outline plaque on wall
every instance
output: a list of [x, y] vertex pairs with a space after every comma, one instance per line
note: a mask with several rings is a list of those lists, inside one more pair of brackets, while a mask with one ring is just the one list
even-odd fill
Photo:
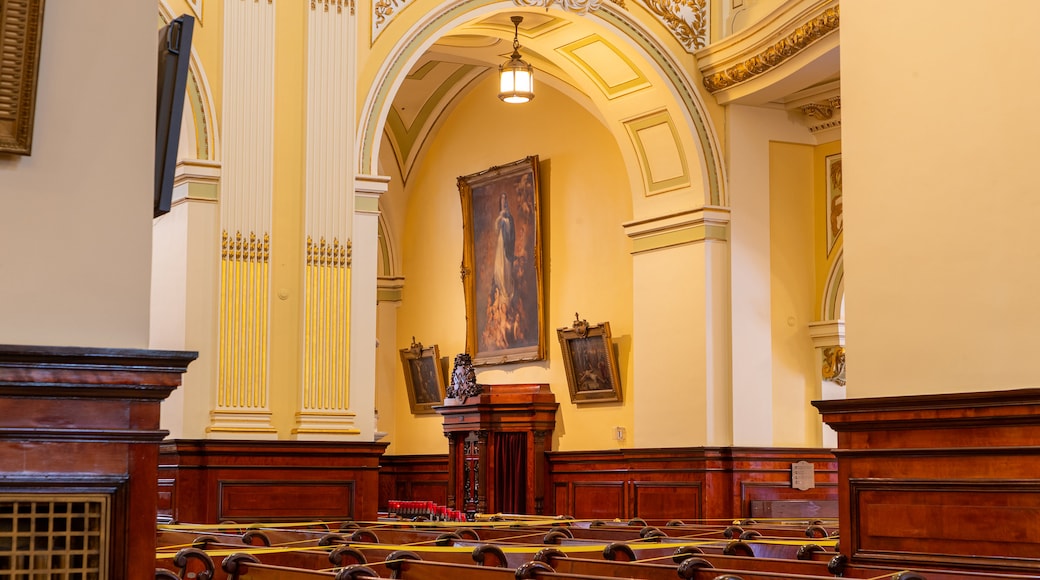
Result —
[[806, 461], [801, 461], [791, 464], [791, 480], [793, 488], [804, 491], [815, 488], [815, 481], [814, 464]]

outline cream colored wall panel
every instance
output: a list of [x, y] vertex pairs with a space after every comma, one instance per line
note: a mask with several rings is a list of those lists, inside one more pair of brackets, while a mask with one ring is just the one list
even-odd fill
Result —
[[819, 413], [809, 403], [822, 397], [817, 377], [816, 353], [810, 335], [810, 323], [815, 320], [813, 199], [814, 163], [814, 147], [806, 145], [773, 142], [769, 144], [770, 248], [770, 312], [772, 367], [771, 373], [773, 426], [772, 446], [819, 446]]
[[735, 445], [773, 445], [774, 424], [772, 383], [774, 360], [772, 345], [771, 212], [769, 142], [776, 141], [811, 144], [812, 136], [803, 125], [790, 119], [785, 111], [732, 105], [727, 112], [730, 147], [729, 186], [731, 205], [730, 244], [732, 292], [732, 383], [734, 422], [740, 424], [733, 434]]
[[46, 5], [45, 12], [31, 157], [0, 157], [0, 297], [0, 343], [143, 348], [148, 347], [154, 145], [156, 45], [156, 5], [125, 0], [101, 11], [92, 3], [65, 2]]
[[[1040, 86], [1040, 68], [1022, 65], [1019, 57], [1040, 52], [1040, 39], [1030, 24], [1040, 19], [1040, 3], [1024, 0], [1004, 3], [1000, 11], [936, 10], [932, 4], [883, 1], [842, 5], [842, 61], [844, 244], [849, 397], [979, 391], [1040, 386], [1035, 360], [1036, 330], [1040, 325], [1040, 230], [1036, 227], [1040, 198], [1036, 195], [1035, 142], [1040, 130], [1040, 108], [979, 106], [988, 96], [1033, 95]], [[981, 90], [965, 90], [964, 71], [985, 71]], [[893, 114], [893, 110], [914, 111], [912, 130]], [[886, 29], [886, 43], [876, 43], [876, 30]], [[900, 87], [898, 91], [881, 90], [879, 85]]]

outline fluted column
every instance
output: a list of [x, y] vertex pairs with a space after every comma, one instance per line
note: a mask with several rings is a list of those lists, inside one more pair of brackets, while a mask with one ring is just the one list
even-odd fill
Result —
[[226, 436], [274, 435], [269, 404], [269, 358], [271, 214], [273, 187], [274, 54], [275, 0], [224, 0], [224, 74], [223, 107], [224, 162], [220, 220], [222, 233], [219, 350], [219, 362], [216, 403], [208, 431]]
[[350, 344], [354, 191], [353, 158], [354, 96], [353, 83], [355, 19], [346, 0], [312, 0], [307, 17], [307, 47], [305, 199], [305, 252], [303, 351], [299, 404], [293, 433], [296, 438], [323, 438], [360, 435], [350, 394]]

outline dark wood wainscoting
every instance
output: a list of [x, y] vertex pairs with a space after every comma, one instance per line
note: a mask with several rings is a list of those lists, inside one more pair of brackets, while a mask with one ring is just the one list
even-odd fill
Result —
[[[829, 450], [776, 448], [670, 448], [547, 453], [546, 513], [586, 519], [605, 518], [683, 519], [754, 517], [837, 517], [837, 471], [834, 456]], [[388, 500], [430, 500], [440, 504], [446, 500], [448, 459], [446, 455], [383, 456], [380, 472], [380, 509], [385, 509]], [[791, 484], [791, 464], [801, 461], [812, 463], [815, 474], [814, 489], [796, 490]]]
[[389, 500], [399, 500], [432, 501], [439, 505], [447, 505], [448, 485], [448, 455], [387, 455], [382, 458], [379, 476], [379, 509], [386, 512]]
[[[586, 452], [553, 452], [548, 454], [550, 488], [547, 500], [551, 512], [583, 519], [596, 518], [693, 519], [748, 517], [837, 517], [837, 465], [830, 450], [781, 448], [705, 448], [632, 449]], [[791, 465], [803, 461], [813, 465], [814, 488], [803, 490], [792, 488]]]
[[815, 402], [825, 421], [839, 433], [837, 455], [840, 477], [841, 550], [856, 562], [977, 567], [986, 570], [1037, 570], [1035, 557], [1040, 553], [1040, 528], [1035, 524], [1040, 508], [1040, 388], [1005, 391], [855, 399]]
[[171, 440], [160, 445], [159, 470], [159, 514], [181, 523], [256, 522], [331, 520], [376, 520], [380, 460], [387, 443], [307, 441]]
[[6, 578], [53, 577], [154, 578], [157, 460], [159, 443], [168, 433], [159, 429], [160, 404], [181, 382], [183, 373], [198, 354], [191, 352], [0, 345], [0, 530], [4, 530], [0, 548], [0, 557]]

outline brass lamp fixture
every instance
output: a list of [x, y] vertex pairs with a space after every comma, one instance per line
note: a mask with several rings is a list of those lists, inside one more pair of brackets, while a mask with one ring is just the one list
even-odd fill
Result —
[[507, 103], [516, 104], [525, 103], [534, 98], [533, 83], [533, 67], [522, 59], [519, 51], [518, 28], [523, 19], [523, 16], [512, 16], [511, 20], [514, 24], [515, 30], [513, 44], [513, 52], [508, 63], [500, 64], [500, 85], [499, 98]]

